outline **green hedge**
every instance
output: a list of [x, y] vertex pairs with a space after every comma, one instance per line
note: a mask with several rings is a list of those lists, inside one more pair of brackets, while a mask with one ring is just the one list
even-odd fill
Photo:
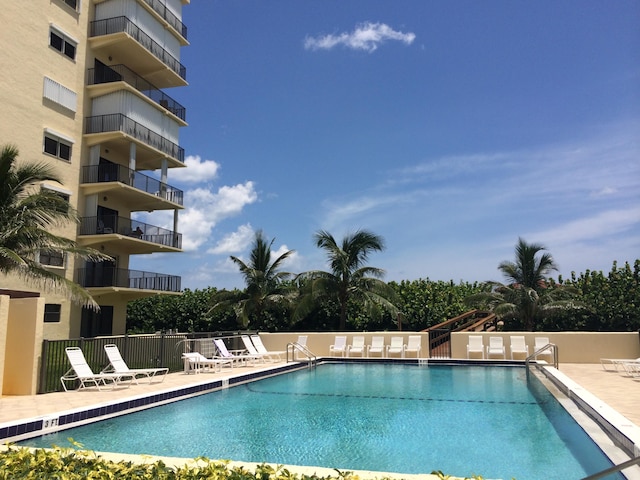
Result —
[[[198, 479], [217, 480], [360, 480], [360, 477], [350, 472], [335, 470], [337, 474], [330, 476], [307, 475], [294, 473], [281, 466], [275, 468], [266, 464], [257, 465], [253, 472], [242, 466], [230, 467], [226, 461], [212, 461], [203, 457], [196, 459], [198, 463], [174, 468], [159, 460], [152, 463], [139, 464], [128, 461], [109, 461], [90, 451], [58, 448], [50, 449], [32, 449], [10, 445], [4, 450], [0, 451], [0, 480], [20, 479], [72, 480], [81, 479], [125, 479], [194, 480]], [[452, 478], [437, 471], [432, 473], [439, 479]], [[482, 480], [482, 476], [474, 476], [470, 479]], [[378, 480], [390, 480], [387, 476]]]

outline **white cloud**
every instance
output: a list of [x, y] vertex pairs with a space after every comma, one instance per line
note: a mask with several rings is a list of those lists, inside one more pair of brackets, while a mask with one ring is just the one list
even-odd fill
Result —
[[255, 236], [254, 231], [250, 224], [240, 225], [237, 230], [226, 235], [220, 240], [216, 244], [213, 248], [209, 249], [206, 253], [217, 254], [229, 254], [238, 253], [246, 250], [253, 240]]
[[202, 160], [199, 155], [191, 156], [192, 155], [186, 157], [185, 162], [186, 168], [177, 168], [171, 170], [171, 180], [186, 183], [201, 183], [216, 179], [220, 165], [213, 160]]
[[354, 50], [363, 50], [368, 52], [372, 52], [376, 50], [378, 46], [388, 40], [400, 41], [408, 45], [412, 43], [417, 36], [413, 33], [405, 33], [394, 30], [386, 24], [366, 22], [357, 26], [355, 30], [349, 33], [345, 32], [335, 35], [331, 34], [317, 37], [306, 37], [304, 43], [305, 49], [310, 50], [317, 50], [321, 49], [328, 50], [336, 46], [341, 45]]
[[216, 192], [203, 188], [199, 188], [185, 192], [185, 211], [180, 213], [180, 229], [183, 233], [183, 250], [195, 250], [207, 241], [214, 226], [222, 220], [239, 214], [245, 206], [254, 203], [258, 197], [253, 182], [249, 181], [242, 184], [238, 184], [234, 186], [223, 186]]

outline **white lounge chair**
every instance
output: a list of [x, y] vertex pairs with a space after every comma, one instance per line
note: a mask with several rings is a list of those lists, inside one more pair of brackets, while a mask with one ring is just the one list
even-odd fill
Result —
[[101, 373], [129, 374], [133, 375], [133, 380], [137, 385], [138, 381], [138, 377], [145, 377], [150, 383], [155, 379], [159, 379], [159, 383], [164, 381], [169, 370], [167, 367], [155, 368], [130, 369], [122, 357], [117, 345], [113, 344], [108, 344], [103, 347], [109, 360], [109, 365], [102, 370]]
[[330, 355], [340, 354], [340, 356], [345, 356], [347, 345], [346, 346], [347, 337], [340, 335], [335, 337], [334, 344], [330, 345], [329, 349]]
[[371, 345], [367, 346], [367, 357], [374, 355], [378, 355], [381, 357], [383, 357], [385, 351], [384, 338], [383, 336], [373, 336]]
[[264, 345], [259, 335], [255, 334], [250, 337], [256, 349], [260, 354], [264, 355], [272, 361], [282, 361], [282, 357], [280, 357], [286, 353], [285, 351], [268, 351]]
[[489, 337], [489, 344], [487, 347], [487, 357], [489, 360], [493, 356], [499, 356], [503, 359], [507, 358], [506, 357], [505, 349], [503, 339], [502, 337]]
[[129, 374], [107, 373], [94, 373], [89, 366], [81, 349], [77, 347], [66, 347], [65, 352], [72, 367], [60, 378], [64, 390], [69, 391], [65, 382], [79, 382], [78, 390], [94, 386], [99, 390], [103, 387], [109, 387], [112, 389], [119, 385], [124, 384], [127, 378], [126, 386], [129, 387], [133, 380], [133, 375]]
[[193, 373], [197, 374], [204, 370], [221, 371], [223, 366], [228, 366], [233, 369], [234, 360], [222, 359], [218, 358], [214, 359], [210, 359], [198, 352], [182, 353], [182, 358], [184, 362], [184, 371], [186, 374]]
[[407, 353], [415, 353], [416, 358], [419, 358], [420, 356], [422, 337], [418, 335], [410, 335], [408, 338], [408, 344], [404, 345], [404, 349], [403, 356], [406, 356]]
[[357, 335], [353, 337], [352, 342], [347, 348], [346, 356], [348, 357], [352, 355], [352, 354], [357, 355], [364, 357], [365, 351], [365, 337], [361, 335]]
[[386, 356], [389, 357], [392, 355], [399, 355], [400, 357], [404, 357], [404, 342], [403, 337], [393, 336], [391, 338], [390, 345], [386, 345]]
[[485, 357], [485, 351], [483, 341], [483, 337], [478, 335], [471, 335], [468, 337], [467, 352], [467, 358], [471, 359], [473, 356], [477, 356], [478, 353], [480, 356], [483, 360]]
[[212, 340], [217, 348], [219, 355], [216, 357], [227, 360], [231, 360], [241, 365], [255, 365], [255, 362], [260, 359], [258, 355], [246, 354], [233, 354], [228, 350], [222, 338], [217, 338]]
[[640, 377], [640, 358], [636, 359], [638, 360], [623, 363], [622, 365], [628, 375], [632, 377]]
[[514, 360], [516, 356], [521, 357], [524, 361], [529, 355], [529, 349], [527, 343], [526, 345], [525, 336], [517, 335], [519, 336], [510, 336], [510, 351], [511, 359]]
[[242, 335], [241, 338], [248, 354], [253, 355], [259, 360], [264, 364], [268, 356], [264, 354], [259, 353], [248, 335]]
[[[621, 367], [626, 371], [625, 364], [633, 364], [637, 363], [640, 364], [640, 358], [631, 359], [613, 358], [600, 358], [601, 364], [604, 370], [611, 371], [619, 371]], [[612, 367], [614, 368], [607, 368]]]
[[[534, 337], [534, 347], [533, 349], [534, 353], [538, 351], [550, 343], [549, 338], [547, 337]], [[536, 361], [539, 357], [541, 360], [548, 359], [545, 361], [551, 362], [553, 359], [553, 352], [552, 348], [556, 347], [551, 347], [545, 350], [541, 353], [536, 356]]]

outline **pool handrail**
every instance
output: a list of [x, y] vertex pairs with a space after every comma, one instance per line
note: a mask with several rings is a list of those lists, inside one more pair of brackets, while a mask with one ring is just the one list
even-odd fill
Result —
[[559, 369], [558, 353], [558, 349], [556, 345], [552, 343], [548, 343], [534, 352], [526, 358], [525, 363], [527, 376], [529, 372], [529, 367], [530, 361], [534, 359], [537, 360], [537, 356], [547, 350], [551, 350], [553, 355], [553, 366], [557, 369]]
[[306, 356], [308, 360], [308, 366], [313, 367], [317, 362], [317, 358], [315, 354], [309, 350], [306, 346], [301, 344], [297, 342], [291, 342], [286, 345], [286, 362], [289, 363], [289, 353], [291, 350], [291, 361], [295, 360], [294, 355], [296, 350], [300, 352]]

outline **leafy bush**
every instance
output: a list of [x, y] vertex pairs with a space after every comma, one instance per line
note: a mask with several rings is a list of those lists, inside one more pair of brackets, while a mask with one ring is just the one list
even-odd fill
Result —
[[[93, 452], [82, 450], [57, 448], [51, 449], [29, 449], [10, 445], [0, 452], [0, 480], [19, 479], [73, 480], [88, 479], [120, 479], [197, 480], [201, 479], [214, 480], [361, 480], [351, 472], [342, 472], [336, 469], [336, 475], [326, 476], [296, 474], [281, 466], [275, 468], [266, 464], [257, 465], [253, 472], [241, 466], [230, 467], [226, 461], [213, 461], [201, 456], [186, 466], [170, 467], [160, 460], [150, 463], [136, 463], [128, 461], [116, 462], [104, 459]], [[438, 471], [434, 471], [438, 478], [451, 478]], [[472, 476], [476, 480], [482, 480], [481, 476]], [[379, 480], [390, 480], [386, 477]], [[75, 446], [81, 446], [73, 441]]]

